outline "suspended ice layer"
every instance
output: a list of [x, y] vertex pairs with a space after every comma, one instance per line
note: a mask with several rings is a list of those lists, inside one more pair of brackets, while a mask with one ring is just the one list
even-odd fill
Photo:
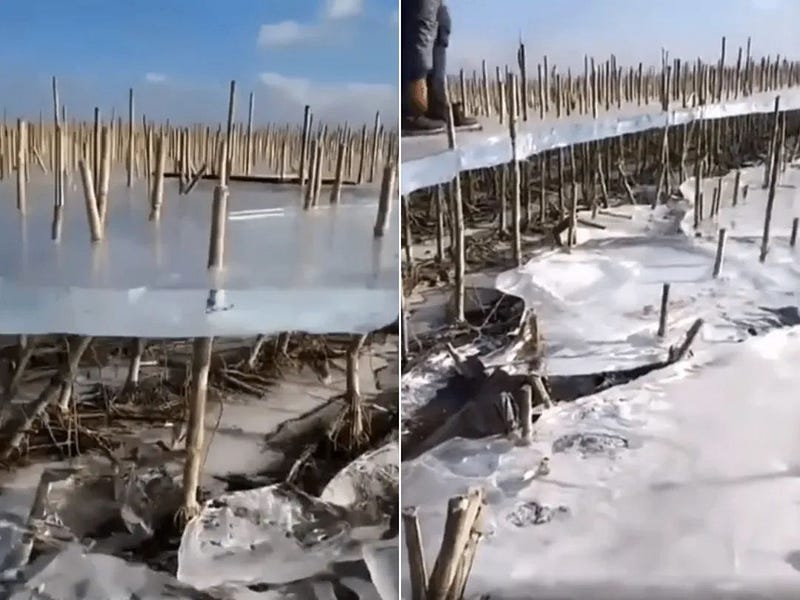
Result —
[[319, 207], [305, 211], [298, 186], [235, 183], [230, 188], [224, 270], [216, 276], [207, 270], [213, 184], [203, 183], [189, 195], [179, 195], [176, 182], [167, 180], [160, 223], [149, 222], [149, 200], [142, 182], [129, 191], [120, 177], [111, 183], [107, 228], [104, 240], [91, 245], [82, 190], [73, 183], [66, 192], [63, 228], [59, 242], [51, 240], [53, 182], [35, 172], [28, 187], [28, 206], [25, 218], [16, 211], [16, 182], [8, 179], [0, 185], [0, 334], [64, 333], [101, 336], [178, 337], [257, 334], [291, 330], [312, 332], [366, 332], [395, 321], [398, 310], [397, 283], [399, 235], [396, 217], [390, 213], [386, 235], [375, 240], [373, 233], [379, 194], [376, 186], [344, 187], [339, 205], [330, 205], [324, 188]]
[[[650, 107], [626, 106], [616, 112], [593, 119], [590, 115], [576, 115], [557, 121], [518, 123], [517, 158], [523, 159], [555, 148], [636, 133], [656, 128], [680, 125], [698, 120], [720, 119], [750, 114], [767, 113], [774, 110], [775, 97], [780, 96], [780, 109], [784, 111], [800, 109], [800, 89], [786, 89], [761, 93], [739, 100], [689, 108], [674, 108], [664, 113], [657, 104]], [[446, 136], [406, 138], [402, 140], [402, 165], [401, 194], [406, 195], [416, 190], [450, 181], [460, 172], [504, 164], [513, 159], [511, 142], [507, 125], [500, 125], [494, 120], [484, 120], [483, 131], [457, 134], [457, 149], [448, 149]]]

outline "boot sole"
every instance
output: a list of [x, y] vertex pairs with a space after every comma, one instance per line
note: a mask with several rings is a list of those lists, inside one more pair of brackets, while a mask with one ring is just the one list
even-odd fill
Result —
[[[440, 129], [430, 130], [405, 130], [401, 131], [401, 137], [422, 137], [439, 135], [447, 132], [445, 127]], [[481, 124], [477, 122], [477, 124], [455, 127], [456, 132], [468, 132], [481, 131], [483, 128]]]

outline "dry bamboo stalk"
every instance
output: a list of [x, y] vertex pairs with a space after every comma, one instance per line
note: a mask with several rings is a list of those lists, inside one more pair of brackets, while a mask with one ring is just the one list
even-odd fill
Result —
[[93, 145], [92, 146], [91, 156], [92, 160], [92, 171], [94, 175], [94, 190], [100, 190], [100, 182], [101, 138], [100, 129], [101, 127], [99, 107], [95, 107], [94, 112], [94, 124], [92, 140]]
[[250, 351], [250, 353], [247, 361], [248, 369], [252, 371], [256, 369], [258, 363], [258, 359], [263, 345], [267, 342], [268, 338], [265, 334], [258, 335], [254, 344]]
[[515, 91], [518, 87], [515, 74], [509, 74], [507, 87], [509, 91], [509, 97], [508, 101], [509, 111], [508, 117], [512, 156], [510, 167], [512, 182], [512, 250], [514, 263], [518, 266], [522, 264], [521, 234], [521, 178], [520, 165], [517, 155], [517, 97]]
[[718, 240], [713, 271], [712, 277], [716, 279], [721, 274], [723, 265], [726, 240], [726, 228], [721, 228], [718, 233]]
[[56, 404], [59, 410], [62, 415], [68, 415], [70, 411], [70, 407], [73, 396], [73, 386], [72, 382], [63, 382], [61, 386]]
[[465, 549], [469, 539], [470, 533], [483, 500], [483, 495], [480, 489], [471, 489], [467, 495], [453, 497], [448, 503], [447, 516], [441, 548], [436, 560], [428, 585], [428, 600], [445, 600], [454, 582], [459, 561]]
[[664, 283], [662, 287], [661, 303], [660, 307], [659, 324], [657, 335], [661, 338], [665, 338], [667, 330], [668, 314], [669, 303], [670, 283]]
[[343, 141], [340, 141], [338, 145], [337, 152], [335, 172], [335, 180], [331, 190], [330, 201], [331, 204], [336, 204], [340, 202], [344, 171], [344, 163], [345, 145]]
[[309, 172], [310, 176], [308, 185], [305, 189], [304, 209], [307, 210], [312, 206], [314, 193], [316, 186], [315, 176], [317, 172], [316, 163], [318, 155], [317, 148], [318, 141], [313, 139], [310, 143], [309, 153], [310, 153], [311, 162], [309, 166]]
[[427, 600], [427, 570], [425, 566], [422, 538], [416, 507], [411, 507], [403, 510], [402, 516], [405, 539], [409, 560], [409, 567], [412, 600]]
[[766, 208], [761, 247], [759, 260], [763, 263], [766, 259], [768, 252], [771, 220], [774, 203], [778, 170], [777, 166], [778, 154], [775, 147], [777, 143], [779, 124], [780, 96], [776, 96], [774, 108], [774, 121], [772, 143], [773, 151], [770, 157], [772, 162], [768, 196]]
[[[452, 243], [454, 252], [455, 272], [454, 319], [458, 322], [463, 322], [465, 318], [465, 231], [462, 192], [460, 176], [457, 175], [453, 181], [452, 207], [453, 235]], [[453, 113], [448, 91], [445, 85], [445, 102], [448, 107], [447, 114], [447, 127], [448, 145], [451, 150], [456, 149], [456, 140]]]
[[401, 207], [402, 205], [401, 216], [402, 224], [404, 228], [403, 240], [406, 257], [406, 261], [410, 269], [413, 269], [414, 264], [413, 245], [413, 239], [411, 229], [410, 208], [409, 206], [410, 200], [409, 196], [403, 196], [401, 199]]
[[364, 183], [364, 174], [366, 157], [367, 137], [367, 130], [366, 125], [363, 125], [361, 134], [360, 151], [358, 171], [357, 180], [357, 184], [360, 185]]
[[254, 94], [252, 91], [249, 96], [248, 122], [247, 126], [246, 143], [245, 166], [245, 175], [251, 175], [253, 164], [253, 124], [254, 102]]
[[306, 165], [308, 158], [309, 135], [310, 133], [311, 119], [310, 106], [306, 105], [304, 108], [304, 116], [302, 134], [300, 157], [299, 176], [299, 182], [301, 187], [305, 185], [306, 177], [305, 178], [306, 169]]
[[351, 448], [357, 447], [362, 443], [364, 435], [364, 419], [359, 376], [359, 356], [367, 336], [363, 334], [353, 336], [346, 353], [346, 395], [349, 405], [349, 437]]
[[445, 225], [444, 220], [445, 210], [444, 189], [444, 185], [437, 185], [435, 189], [436, 228], [436, 261], [441, 265], [444, 261], [444, 235]]
[[36, 147], [32, 147], [32, 151], [35, 159], [40, 168], [44, 174], [48, 174], [48, 170], [42, 157], [39, 151]]
[[[204, 443], [205, 413], [213, 338], [195, 338], [193, 345], [192, 380], [186, 441], [186, 458], [184, 468], [183, 485], [184, 497], [181, 511], [184, 518], [187, 522], [197, 516], [201, 510], [197, 498]], [[222, 159], [227, 163], [227, 155], [223, 155]]]
[[554, 404], [544, 384], [542, 377], [537, 374], [530, 375], [530, 380], [534, 394], [535, 404], [536, 405], [542, 404], [547, 409], [553, 408]]
[[533, 394], [532, 387], [528, 384], [521, 386], [520, 393], [520, 405], [521, 443], [527, 445], [531, 443], [532, 439], [532, 404]]
[[[227, 120], [227, 126], [225, 139], [226, 143], [225, 147], [227, 152], [225, 156], [225, 161], [226, 169], [229, 174], [233, 174], [233, 166], [232, 162], [233, 148], [233, 132], [235, 113], [235, 99], [236, 83], [233, 79], [230, 83], [229, 98]], [[227, 181], [223, 184], [227, 186]]]
[[317, 156], [315, 162], [315, 167], [313, 193], [312, 206], [316, 207], [318, 204], [322, 186], [323, 176], [323, 172], [322, 172], [324, 160], [324, 144], [322, 139], [320, 139], [317, 145]]
[[91, 240], [94, 243], [99, 242], [103, 237], [103, 230], [94, 187], [94, 180], [90, 169], [84, 160], [81, 160], [79, 164], [84, 191], [84, 195]]
[[24, 343], [21, 335], [20, 344], [20, 350], [17, 361], [16, 367], [10, 381], [4, 390], [4, 394], [0, 397], [2, 401], [0, 404], [6, 405], [13, 401], [16, 395], [27, 367], [40, 342], [40, 337], [32, 337]]
[[111, 145], [110, 132], [108, 127], [102, 127], [102, 147], [101, 173], [99, 178], [100, 186], [97, 200], [98, 202], [98, 208], [101, 224], [104, 230], [106, 225], [108, 208], [108, 198], [110, 182], [111, 168]]
[[224, 250], [225, 224], [227, 217], [227, 207], [228, 191], [226, 187], [218, 185], [214, 188], [214, 192], [212, 208], [212, 216], [208, 260], [208, 268], [222, 268], [224, 261]]
[[224, 264], [225, 237], [226, 231], [228, 190], [227, 183], [228, 174], [226, 164], [228, 155], [226, 142], [223, 142], [220, 154], [220, 180], [214, 190], [207, 268], [212, 269], [221, 269]]
[[381, 187], [378, 210], [374, 230], [374, 238], [383, 237], [386, 230], [388, 214], [391, 210], [396, 174], [396, 165], [392, 162], [385, 164]]
[[373, 131], [371, 156], [369, 178], [370, 183], [374, 182], [379, 158], [379, 140], [380, 118], [380, 112], [376, 112]]
[[574, 146], [569, 146], [570, 166], [572, 181], [571, 190], [572, 190], [570, 206], [570, 214], [568, 222], [568, 237], [567, 246], [571, 250], [576, 242], [577, 224], [577, 209], [578, 201], [577, 194], [576, 171], [576, 166], [574, 154]]
[[484, 508], [482, 504], [479, 505], [473, 525], [470, 530], [469, 537], [464, 550], [460, 558], [456, 571], [456, 575], [447, 600], [462, 600], [464, 597], [469, 576], [471, 572], [478, 544], [483, 536], [481, 522]]
[[0, 460], [7, 460], [18, 447], [36, 419], [40, 417], [47, 407], [57, 399], [63, 383], [73, 380], [81, 358], [93, 339], [87, 336], [77, 336], [70, 345], [67, 361], [52, 378], [36, 399], [28, 403], [22, 408], [17, 410], [23, 417], [17, 422], [9, 422], [8, 441], [0, 450]]
[[134, 338], [131, 342], [131, 354], [128, 372], [125, 385], [128, 390], [134, 389], [138, 386], [139, 382], [142, 358], [146, 345], [146, 338]]
[[26, 187], [27, 171], [28, 141], [28, 130], [26, 121], [20, 119], [17, 123], [17, 176], [16, 180], [17, 184], [17, 208], [22, 215], [25, 215], [27, 211], [27, 191]]
[[153, 149], [152, 126], [148, 127], [145, 115], [143, 115], [143, 128], [145, 140], [145, 151], [144, 160], [146, 171], [146, 177], [148, 190], [152, 192], [153, 178]]
[[150, 220], [156, 222], [160, 220], [162, 205], [163, 207], [165, 165], [166, 157], [166, 143], [165, 136], [162, 134], [158, 137], [157, 148], [156, 170], [152, 186], [151, 197], [151, 207]]
[[205, 176], [207, 169], [207, 165], [204, 163], [197, 172], [193, 175], [183, 192], [187, 196], [196, 186], [201, 179]]
[[702, 220], [702, 193], [701, 188], [703, 176], [703, 160], [702, 156], [698, 154], [695, 163], [695, 171], [694, 175], [695, 179], [695, 190], [693, 202], [694, 214], [694, 228], [698, 229]]
[[51, 490], [52, 483], [63, 478], [63, 474], [68, 473], [68, 470], [61, 471], [54, 469], [47, 468], [41, 475], [35, 491], [34, 497], [19, 543], [4, 559], [2, 567], [5, 572], [16, 571], [28, 566], [37, 536], [37, 525], [45, 519], [47, 506], [47, 500]]
[[520, 81], [519, 81], [521, 101], [522, 117], [523, 122], [528, 122], [528, 89], [527, 66], [526, 52], [524, 43], [520, 40], [517, 58], [520, 71]]

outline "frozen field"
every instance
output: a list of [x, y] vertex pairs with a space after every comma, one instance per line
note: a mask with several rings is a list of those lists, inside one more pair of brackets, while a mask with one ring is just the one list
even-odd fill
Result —
[[[749, 184], [748, 198], [735, 209], [730, 207], [733, 177], [726, 178], [719, 220], [705, 224], [698, 238], [691, 228], [692, 181], [681, 186], [687, 200], [651, 212], [649, 207], [616, 208], [634, 218], [598, 217], [607, 230], [580, 229], [585, 239], [571, 252], [544, 252], [519, 269], [501, 274], [496, 287], [521, 298], [538, 313], [544, 341], [546, 371], [551, 374], [589, 373], [647, 363], [666, 354], [666, 346], [677, 341], [697, 317], [706, 320], [691, 358], [638, 380], [550, 409], [534, 424], [534, 444], [521, 448], [504, 439], [453, 440], [403, 465], [403, 506], [418, 505], [426, 552], [431, 565], [440, 542], [447, 499], [473, 485], [484, 485], [489, 497], [489, 536], [480, 544], [469, 587], [471, 594], [489, 593], [494, 598], [785, 597], [800, 590], [800, 407], [795, 398], [800, 379], [800, 329], [774, 327], [797, 322], [800, 252], [788, 247], [792, 217], [800, 215], [797, 199], [800, 171], [788, 168], [777, 191], [770, 252], [765, 265], [758, 258], [766, 195], [760, 188], [762, 168], [743, 170], [742, 184]], [[450, 359], [440, 358], [404, 376], [404, 415], [426, 402], [446, 379]], [[662, 283], [671, 283], [669, 330], [664, 342], [656, 336]], [[728, 244], [721, 278], [712, 279], [717, 226], [728, 227]], [[550, 473], [534, 475], [542, 458], [550, 458]], [[717, 180], [705, 182], [708, 198]]]

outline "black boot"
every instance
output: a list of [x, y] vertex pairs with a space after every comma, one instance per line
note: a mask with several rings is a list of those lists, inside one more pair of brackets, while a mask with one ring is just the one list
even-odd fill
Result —
[[430, 135], [446, 132], [446, 125], [443, 121], [431, 118], [425, 115], [406, 115], [402, 117], [402, 134], [413, 135]]
[[[462, 102], [451, 102], [453, 117], [454, 127], [458, 128], [467, 127], [475, 127], [479, 122], [476, 118], [467, 116], [464, 112]], [[428, 116], [435, 119], [440, 119], [447, 123], [447, 105], [443, 103], [432, 103]]]
[[[427, 79], [430, 100], [429, 105], [428, 117], [443, 121], [446, 125], [448, 118], [448, 107], [445, 97], [444, 84], [441, 80], [437, 81], [433, 74], [429, 73]], [[454, 126], [455, 128], [468, 127], [473, 127], [478, 125], [478, 120], [465, 114], [462, 102], [451, 102]]]
[[479, 122], [477, 118], [465, 115], [463, 104], [460, 101], [451, 103], [453, 115], [454, 125], [456, 128], [463, 127], [475, 127]]
[[446, 132], [446, 121], [432, 118], [427, 115], [419, 113], [410, 97], [410, 90], [404, 85], [401, 107], [401, 135], [431, 135]]

